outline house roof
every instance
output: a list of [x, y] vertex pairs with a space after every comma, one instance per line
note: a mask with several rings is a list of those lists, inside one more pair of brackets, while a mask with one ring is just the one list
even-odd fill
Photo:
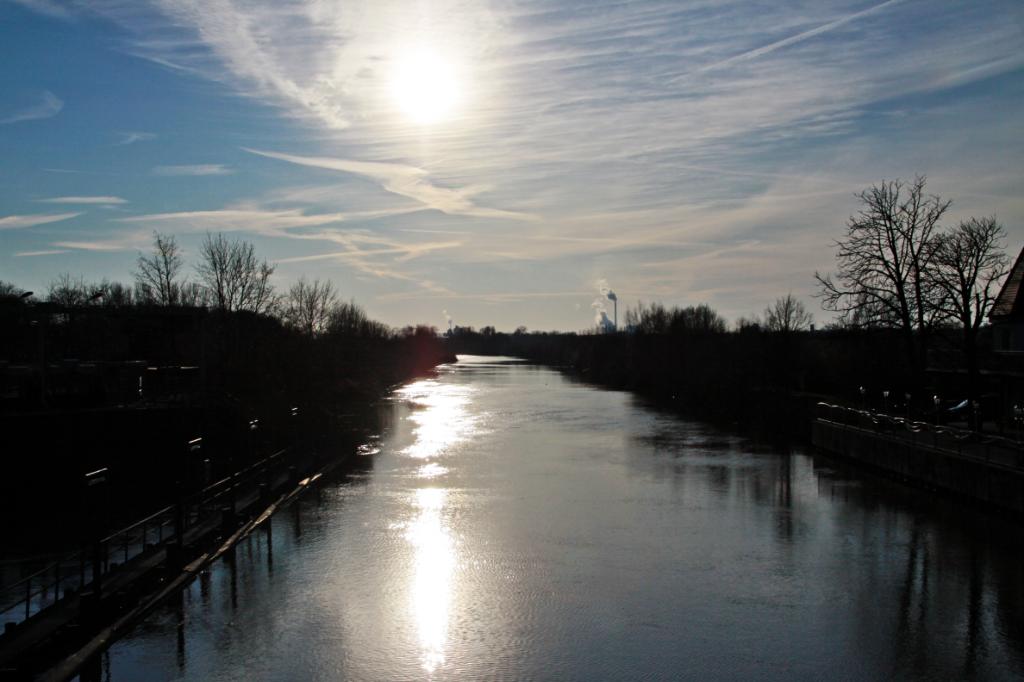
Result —
[[989, 313], [989, 319], [1020, 318], [1024, 317], [1024, 301], [1021, 293], [1024, 282], [1024, 249], [1022, 249], [1000, 291]]

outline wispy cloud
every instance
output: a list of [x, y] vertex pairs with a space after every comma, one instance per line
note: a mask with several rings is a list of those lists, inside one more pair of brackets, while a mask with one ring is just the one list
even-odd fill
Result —
[[69, 253], [69, 249], [51, 249], [47, 250], [25, 251], [15, 253], [14, 257], [40, 257], [60, 254]]
[[48, 90], [44, 90], [40, 94], [36, 102], [13, 112], [0, 115], [0, 124], [9, 124], [53, 117], [63, 109], [64, 102]]
[[157, 138], [155, 133], [139, 131], [126, 131], [119, 133], [120, 138], [116, 144], [121, 146], [133, 144], [139, 142], [151, 140]]
[[[694, 73], [703, 73], [718, 69], [723, 69], [743, 61], [757, 58], [837, 29], [847, 24], [885, 9], [904, 0], [888, 0], [869, 8], [846, 15], [811, 29], [803, 31], [797, 34], [742, 53], [698, 68]], [[691, 74], [683, 74], [676, 80], [687, 79]]]
[[309, 216], [300, 210], [269, 210], [226, 208], [216, 210], [176, 212], [149, 214], [120, 218], [118, 222], [168, 225], [178, 229], [198, 231], [245, 231], [272, 236], [284, 236], [287, 229], [320, 226], [345, 221], [349, 214], [341, 213], [313, 214]]
[[145, 247], [151, 243], [152, 235], [145, 233], [134, 233], [106, 239], [54, 241], [52, 246], [62, 249], [96, 252], [116, 252], [135, 251]]
[[63, 204], [100, 205], [119, 205], [129, 203], [125, 199], [115, 196], [63, 196], [38, 200], [42, 203]]
[[81, 215], [77, 212], [72, 213], [48, 214], [15, 215], [0, 217], [0, 230], [9, 230], [27, 228], [50, 223], [66, 220]]
[[[386, 248], [362, 249], [353, 249], [308, 255], [283, 258], [277, 261], [283, 263], [298, 263], [331, 260], [337, 261], [358, 260], [381, 256], [396, 256], [395, 261], [400, 262], [405, 262], [434, 251], [456, 248], [460, 246], [462, 242], [454, 241], [419, 244], [399, 244]], [[353, 239], [351, 243], [356, 243], [359, 239]]]
[[232, 174], [235, 171], [229, 167], [222, 164], [198, 164], [194, 165], [164, 165], [153, 167], [152, 174], [160, 176], [211, 176]]
[[326, 157], [309, 157], [251, 149], [245, 149], [251, 153], [295, 164], [354, 174], [369, 178], [379, 183], [387, 191], [417, 201], [427, 208], [434, 209], [446, 214], [519, 220], [536, 220], [535, 216], [525, 213], [478, 206], [472, 200], [472, 196], [479, 192], [481, 188], [445, 188], [434, 184], [429, 180], [427, 171], [416, 167], [393, 163], [370, 162]]

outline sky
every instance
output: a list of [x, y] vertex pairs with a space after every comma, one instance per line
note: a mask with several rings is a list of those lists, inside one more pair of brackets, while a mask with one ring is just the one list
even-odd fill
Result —
[[222, 232], [254, 243], [259, 255], [276, 264], [275, 285], [284, 291], [300, 277], [330, 279], [343, 299], [355, 299], [375, 318], [395, 326], [422, 323], [571, 330], [591, 328], [602, 287], [615, 290], [622, 310], [640, 300], [681, 306], [707, 302], [730, 320], [759, 313], [777, 297], [793, 292], [824, 322], [812, 274], [834, 268], [833, 243], [858, 205], [854, 194], [883, 180], [927, 175], [927, 190], [953, 202], [944, 224], [994, 214], [1007, 229], [1012, 256], [1024, 246], [1024, 8], [1020, 0], [934, 0], [755, 2], [749, 0], [595, 1], [82, 0], [0, 0], [0, 279], [40, 293], [61, 273], [131, 282], [137, 256], [151, 247], [154, 231], [176, 236], [191, 267], [206, 232]]

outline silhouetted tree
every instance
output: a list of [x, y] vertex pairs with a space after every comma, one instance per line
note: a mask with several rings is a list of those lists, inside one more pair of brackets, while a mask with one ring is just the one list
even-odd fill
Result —
[[19, 303], [26, 302], [34, 297], [24, 295], [28, 292], [12, 283], [0, 280], [0, 302], [9, 303]]
[[786, 296], [778, 298], [772, 305], [767, 307], [764, 312], [764, 326], [768, 331], [788, 333], [807, 329], [813, 321], [813, 315], [807, 311], [803, 303], [797, 299], [789, 292]]
[[[978, 375], [978, 334], [998, 293], [998, 284], [1008, 271], [1009, 259], [1002, 249], [1002, 243], [1007, 233], [994, 217], [978, 219], [973, 218], [963, 221], [951, 232], [938, 236], [935, 241], [933, 279], [936, 286], [944, 293], [939, 306], [941, 316], [962, 329], [962, 347], [968, 374], [968, 401], [972, 406], [977, 397]], [[972, 409], [972, 424], [976, 429], [978, 425]]]
[[285, 303], [284, 318], [287, 323], [308, 335], [312, 336], [321, 333], [327, 328], [333, 306], [336, 301], [336, 294], [331, 282], [314, 279], [312, 283], [307, 282], [303, 276], [289, 290]]
[[373, 340], [379, 340], [387, 338], [392, 334], [389, 327], [368, 317], [364, 310], [353, 301], [334, 303], [330, 310], [327, 323], [327, 331], [331, 336], [361, 338]]
[[641, 300], [636, 307], [626, 310], [625, 319], [627, 328], [638, 334], [681, 334], [704, 333], [721, 333], [726, 331], [727, 325], [724, 318], [706, 304], [681, 308], [668, 308], [656, 302], [645, 305]]
[[97, 287], [103, 294], [99, 301], [103, 305], [109, 307], [129, 307], [136, 304], [136, 298], [134, 288], [119, 282], [110, 282], [104, 279]]
[[696, 306], [689, 306], [680, 310], [672, 316], [671, 328], [672, 332], [707, 333], [724, 333], [727, 328], [726, 320], [707, 304], [700, 304]]
[[761, 331], [762, 327], [762, 323], [756, 314], [749, 316], [742, 316], [735, 321], [735, 330], [740, 333], [755, 333]]
[[918, 380], [923, 374], [929, 332], [936, 318], [936, 291], [929, 273], [934, 252], [933, 239], [938, 222], [951, 203], [924, 193], [926, 178], [920, 175], [909, 186], [898, 180], [885, 181], [858, 194], [863, 208], [849, 219], [845, 236], [835, 242], [837, 269], [836, 275], [815, 273], [825, 309], [841, 313], [850, 320], [857, 319], [861, 324], [893, 327], [901, 330], [911, 369]]
[[208, 233], [200, 249], [201, 262], [195, 268], [204, 287], [207, 301], [213, 306], [228, 311], [248, 311], [256, 313], [270, 313], [276, 307], [278, 300], [270, 280], [275, 268], [265, 260], [261, 261], [256, 258], [253, 244], [242, 240], [230, 241], [222, 234], [212, 235]]
[[88, 285], [82, 276], [73, 276], [69, 273], [63, 273], [49, 283], [46, 298], [48, 302], [66, 306], [79, 306], [99, 300], [97, 296], [103, 292], [96, 287]]
[[183, 261], [175, 237], [154, 232], [154, 241], [152, 253], [148, 256], [139, 254], [137, 261], [137, 269], [134, 273], [136, 284], [144, 301], [166, 306], [182, 304], [182, 290], [186, 283], [178, 280], [183, 265]]

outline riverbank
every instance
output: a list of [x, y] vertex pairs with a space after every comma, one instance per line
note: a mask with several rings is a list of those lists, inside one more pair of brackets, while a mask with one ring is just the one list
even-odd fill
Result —
[[[18, 613], [7, 612], [5, 629], [0, 638], [0, 671], [14, 672], [17, 677], [64, 682], [80, 672], [91, 680], [100, 667], [97, 655], [223, 556], [232, 556], [236, 545], [266, 523], [275, 513], [338, 472], [353, 472], [370, 459], [354, 448], [328, 457], [317, 451], [291, 452], [282, 451], [217, 484], [112, 536], [95, 547], [104, 559], [84, 562], [81, 575], [76, 577], [77, 561], [72, 557], [52, 564], [49, 569], [36, 574], [26, 588], [25, 611], [31, 618], [11, 620]], [[178, 540], [179, 524], [183, 540]]]
[[432, 335], [418, 335], [391, 339], [378, 344], [350, 341], [347, 354], [333, 342], [300, 341], [310, 351], [300, 364], [298, 348], [280, 356], [294, 360], [264, 376], [268, 386], [284, 375], [288, 384], [261, 391], [259, 376], [241, 376], [236, 373], [238, 360], [208, 367], [209, 387], [161, 399], [144, 394], [131, 403], [39, 409], [4, 410], [0, 416], [8, 456], [0, 483], [0, 519], [18, 519], [18, 523], [0, 523], [0, 538], [6, 557], [37, 556], [41, 559], [79, 544], [83, 535], [83, 476], [90, 471], [108, 469], [106, 524], [120, 527], [172, 502], [183, 487], [188, 495], [278, 450], [295, 446], [325, 452], [341, 452], [351, 448], [379, 426], [374, 404], [396, 386], [455, 358]]
[[1008, 516], [1018, 522], [1024, 521], [1024, 454], [1019, 443], [996, 437], [961, 432], [844, 408], [829, 406], [821, 408], [812, 425], [812, 444], [828, 455], [844, 458], [914, 486], [930, 489]]

